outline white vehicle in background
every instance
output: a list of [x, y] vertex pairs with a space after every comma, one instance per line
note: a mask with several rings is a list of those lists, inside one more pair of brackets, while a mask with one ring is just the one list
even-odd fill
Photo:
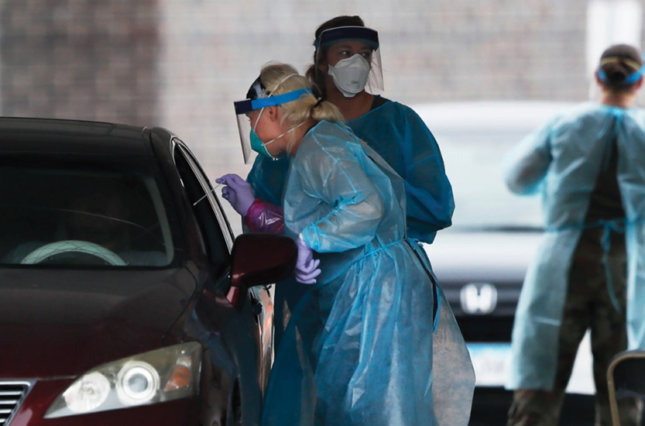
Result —
[[[502, 388], [510, 366], [510, 350], [511, 332], [516, 305], [527, 266], [536, 253], [543, 230], [540, 196], [522, 197], [510, 193], [503, 182], [502, 163], [504, 155], [525, 136], [545, 123], [555, 114], [574, 105], [569, 103], [508, 101], [510, 102], [464, 102], [424, 104], [413, 107], [434, 134], [442, 152], [447, 174], [452, 184], [456, 205], [452, 227], [439, 232], [434, 243], [425, 247], [435, 272], [445, 293], [451, 304], [469, 348], [475, 369], [478, 387]], [[576, 394], [593, 394], [595, 390], [592, 374], [589, 340], [587, 335], [581, 346], [567, 391]]]

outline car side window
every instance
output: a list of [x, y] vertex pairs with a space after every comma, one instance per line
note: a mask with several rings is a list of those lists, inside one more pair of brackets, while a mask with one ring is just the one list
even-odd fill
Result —
[[217, 273], [223, 273], [228, 265], [230, 256], [229, 245], [221, 227], [223, 224], [219, 221], [208, 200], [208, 194], [204, 187], [211, 187], [206, 180], [203, 184], [198, 177], [197, 173], [201, 173], [198, 167], [187, 152], [179, 144], [175, 146], [174, 157], [177, 169], [193, 209], [208, 257], [213, 266], [217, 267]]
[[166, 208], [159, 189], [156, 170], [148, 163], [136, 158], [102, 156], [93, 158], [73, 156], [67, 158], [56, 156], [46, 157], [12, 154], [0, 157], [0, 191], [2, 198], [0, 209], [0, 264], [25, 267], [108, 268], [146, 268], [167, 267], [174, 259], [174, 248]]

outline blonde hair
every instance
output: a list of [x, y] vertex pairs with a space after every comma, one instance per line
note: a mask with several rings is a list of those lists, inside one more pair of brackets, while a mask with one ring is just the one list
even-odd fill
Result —
[[[332, 122], [337, 122], [344, 121], [342, 114], [336, 106], [330, 102], [317, 98], [311, 93], [302, 94], [298, 99], [280, 105], [285, 111], [282, 120], [290, 125], [289, 127], [294, 127], [310, 119], [317, 121], [326, 120]], [[301, 75], [291, 66], [287, 64], [277, 63], [273, 63], [263, 67], [260, 74], [260, 78], [263, 85], [266, 89], [268, 95], [276, 95], [293, 91], [305, 88], [311, 88], [311, 84], [306, 77]]]

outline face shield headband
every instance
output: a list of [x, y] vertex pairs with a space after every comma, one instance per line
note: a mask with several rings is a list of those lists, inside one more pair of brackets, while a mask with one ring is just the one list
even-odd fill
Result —
[[621, 84], [624, 85], [630, 85], [636, 83], [641, 77], [645, 71], [645, 64], [641, 65], [631, 59], [619, 57], [608, 57], [601, 60], [597, 73], [598, 73], [598, 77], [603, 83], [607, 83], [608, 79], [607, 75], [600, 67], [608, 63], [618, 62], [622, 62], [633, 68], [637, 69], [637, 71], [627, 77]]
[[[322, 49], [323, 54], [329, 46], [345, 41], [357, 41], [366, 44], [372, 51], [370, 62], [370, 70], [365, 88], [370, 93], [375, 94], [383, 91], [383, 79], [379, 43], [378, 35], [377, 31], [370, 28], [357, 26], [347, 26], [334, 28], [323, 31], [318, 38], [314, 41], [315, 51], [314, 58], [318, 61], [322, 59], [319, 55], [319, 50]], [[314, 65], [318, 66], [318, 62]]]
[[269, 95], [269, 97], [256, 99], [248, 99], [234, 102], [235, 111], [237, 115], [250, 113], [252, 111], [271, 106], [281, 105], [298, 99], [302, 95], [313, 91], [309, 88], [304, 88], [278, 95]]
[[304, 94], [312, 93], [311, 88], [304, 88], [277, 95], [268, 94], [259, 77], [252, 85], [247, 94], [247, 99], [234, 102], [243, 155], [245, 164], [248, 164], [251, 154], [251, 143], [250, 138], [251, 126], [249, 114], [253, 111], [260, 110], [265, 107], [281, 105], [296, 100]]
[[348, 40], [359, 41], [364, 43], [374, 50], [379, 48], [378, 34], [377, 31], [366, 27], [351, 26], [347, 27], [341, 27], [329, 29], [322, 32], [318, 38], [313, 42], [316, 49], [328, 47], [330, 45], [341, 41]]

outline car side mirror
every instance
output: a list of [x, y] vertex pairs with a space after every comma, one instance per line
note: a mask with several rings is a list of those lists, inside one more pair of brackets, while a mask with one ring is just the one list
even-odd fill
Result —
[[254, 286], [271, 284], [288, 278], [293, 272], [297, 257], [297, 246], [293, 239], [282, 235], [249, 233], [240, 235], [235, 240], [232, 253], [231, 272], [231, 286], [226, 297], [232, 305], [238, 307], [242, 301], [240, 295], [246, 294], [247, 290]]

